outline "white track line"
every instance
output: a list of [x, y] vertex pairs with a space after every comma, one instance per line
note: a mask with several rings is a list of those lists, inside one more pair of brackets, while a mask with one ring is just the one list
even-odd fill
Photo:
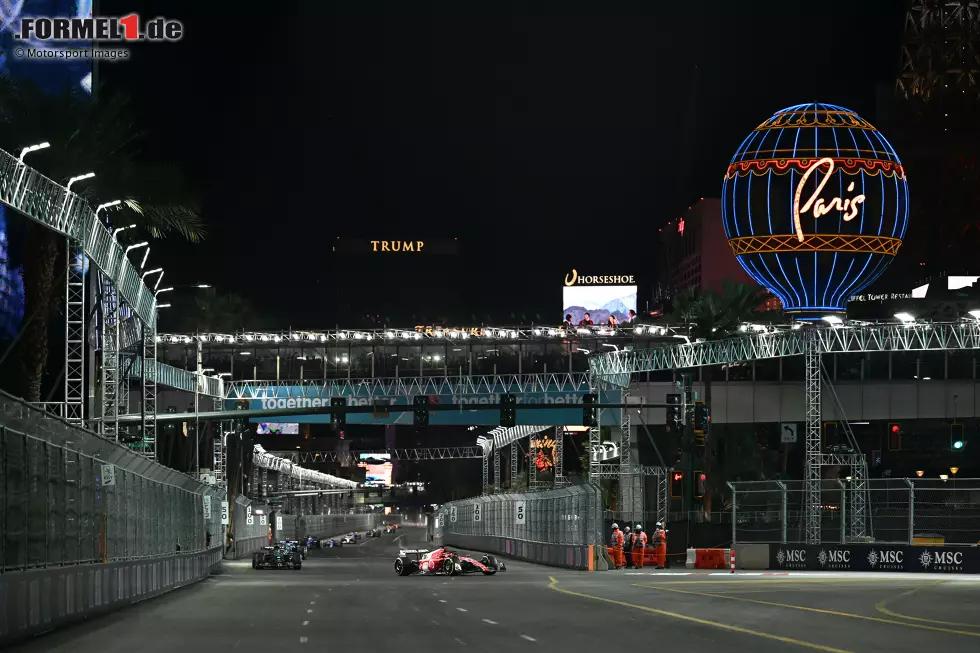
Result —
[[457, 607], [456, 609], [461, 612], [467, 612], [468, 610], [466, 609]]
[[498, 622], [493, 621], [493, 620], [483, 618], [482, 621], [488, 624], [493, 625], [499, 625]]
[[519, 636], [528, 641], [532, 642], [536, 642], [537, 640], [529, 636], [523, 634]]
[[439, 602], [442, 603], [447, 603], [447, 601], [442, 599], [439, 599]]
[[300, 642], [301, 644], [305, 644], [309, 641], [308, 637], [302, 636], [304, 637], [300, 637]]
[[310, 622], [307, 620], [302, 622], [302, 626], [308, 626]]
[[313, 610], [312, 609], [308, 609], [307, 612], [307, 614], [312, 614], [313, 612]]

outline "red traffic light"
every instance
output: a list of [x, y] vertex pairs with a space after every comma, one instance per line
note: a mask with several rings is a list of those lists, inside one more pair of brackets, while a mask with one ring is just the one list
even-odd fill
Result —
[[702, 473], [699, 478], [701, 481], [705, 481], [706, 479], [706, 474]]
[[900, 432], [900, 426], [897, 424], [893, 424], [891, 427], [891, 432], [896, 434]]
[[673, 478], [675, 481], [679, 481], [683, 478], [683, 474], [681, 473], [674, 473]]

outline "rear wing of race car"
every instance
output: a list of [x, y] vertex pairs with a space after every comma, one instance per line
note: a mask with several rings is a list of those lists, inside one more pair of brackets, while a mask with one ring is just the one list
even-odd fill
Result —
[[399, 550], [399, 558], [407, 555], [416, 555], [420, 557], [424, 555], [429, 553], [431, 551], [423, 549], [424, 550]]

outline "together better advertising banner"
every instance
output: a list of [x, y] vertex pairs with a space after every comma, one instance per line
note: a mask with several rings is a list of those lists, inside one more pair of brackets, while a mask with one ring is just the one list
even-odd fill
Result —
[[[331, 394], [331, 388], [310, 386], [264, 386], [249, 386], [249, 407], [254, 410], [329, 407], [333, 396], [347, 396], [349, 406], [374, 406], [376, 402], [386, 400], [390, 407], [413, 407], [414, 396], [358, 396], [355, 392]], [[517, 423], [521, 425], [581, 425], [583, 420], [582, 400], [587, 391], [576, 392], [557, 389], [535, 392], [521, 392], [515, 387], [513, 391], [518, 401]], [[500, 409], [479, 407], [500, 403], [502, 393], [481, 393], [473, 394], [455, 393], [448, 389], [440, 394], [426, 394], [431, 405], [454, 405], [458, 410], [430, 411], [429, 424], [435, 426], [466, 425], [499, 425]], [[347, 424], [412, 424], [414, 416], [411, 410], [398, 413], [392, 412], [385, 416], [378, 414], [383, 408], [373, 413], [349, 413], [346, 418]], [[277, 416], [275, 422], [330, 423], [330, 414]], [[620, 409], [601, 410], [602, 425], [620, 425]], [[622, 403], [622, 394], [618, 391], [603, 391], [598, 393], [600, 403]], [[540, 409], [528, 408], [540, 404], [569, 406], [568, 408]], [[234, 410], [237, 397], [226, 400], [226, 410]], [[251, 422], [267, 422], [270, 418], [252, 418]]]
[[769, 569], [777, 570], [937, 573], [980, 573], [980, 547], [915, 546], [879, 544], [857, 544], [853, 545], [835, 544], [811, 545], [771, 544]]

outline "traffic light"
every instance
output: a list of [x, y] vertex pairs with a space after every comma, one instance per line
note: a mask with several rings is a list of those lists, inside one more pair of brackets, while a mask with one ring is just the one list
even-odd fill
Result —
[[517, 418], [517, 400], [514, 394], [507, 393], [501, 396], [500, 423], [501, 426], [510, 428], [516, 426]]
[[708, 426], [710, 419], [708, 409], [706, 405], [703, 401], [695, 401], [694, 412], [694, 432], [697, 434], [703, 434], [708, 430]]
[[597, 394], [586, 394], [583, 398], [583, 425], [592, 428], [596, 428], [599, 426], [598, 409], [593, 405], [598, 403], [599, 398]]
[[331, 425], [334, 430], [338, 430], [342, 428], [346, 425], [346, 415], [347, 401], [346, 397], [335, 397], [331, 399]]
[[896, 423], [889, 423], [888, 428], [888, 450], [894, 452], [901, 451], [902, 430], [900, 424]]
[[415, 427], [426, 427], [429, 423], [429, 412], [428, 408], [429, 400], [427, 396], [423, 395], [417, 395], [413, 398], [414, 414], [413, 422]]
[[962, 424], [951, 424], [951, 435], [950, 439], [952, 451], [961, 451], [965, 448], [964, 429]]
[[670, 485], [670, 495], [674, 498], [679, 498], [683, 497], [683, 483], [684, 473], [677, 471], [671, 472]]
[[706, 474], [701, 471], [694, 471], [695, 479], [695, 497], [699, 498], [703, 497], [705, 493], [706, 481]]
[[682, 394], [666, 394], [666, 401], [667, 405], [666, 412], [666, 424], [672, 428], [679, 427], [683, 422]]

